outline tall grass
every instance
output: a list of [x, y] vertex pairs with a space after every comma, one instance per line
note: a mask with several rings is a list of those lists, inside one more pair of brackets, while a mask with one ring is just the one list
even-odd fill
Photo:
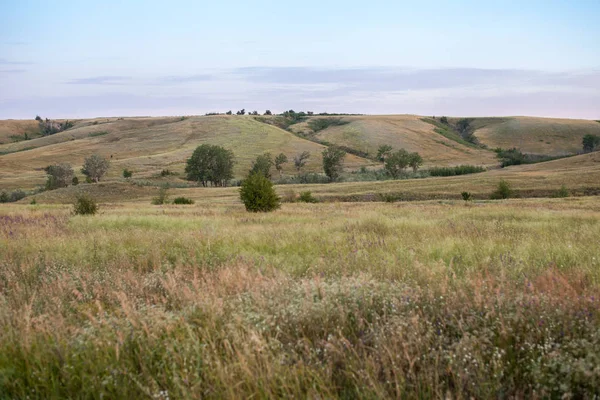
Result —
[[6, 398], [307, 398], [427, 398], [554, 397], [591, 398], [600, 388], [600, 316], [598, 300], [600, 262], [596, 246], [600, 231], [600, 209], [594, 199], [570, 198], [546, 200], [513, 200], [500, 204], [431, 203], [393, 204], [287, 204], [275, 214], [248, 215], [241, 206], [155, 208], [145, 204], [105, 205], [102, 214], [93, 218], [71, 216], [69, 207], [9, 205], [0, 209], [0, 359], [0, 392]]

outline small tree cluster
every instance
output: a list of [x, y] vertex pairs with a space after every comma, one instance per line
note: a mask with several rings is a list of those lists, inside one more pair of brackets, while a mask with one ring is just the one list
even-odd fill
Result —
[[210, 184], [214, 186], [226, 186], [229, 180], [233, 178], [234, 155], [232, 151], [216, 145], [203, 144], [197, 147], [191, 157], [187, 160], [187, 164], [185, 170], [188, 180], [200, 182], [205, 187]]
[[24, 191], [20, 189], [17, 189], [11, 192], [4, 191], [0, 192], [0, 203], [2, 203], [15, 202], [20, 200], [27, 196], [27, 195]]
[[73, 122], [68, 120], [63, 123], [51, 120], [47, 118], [42, 119], [38, 114], [35, 119], [39, 125], [40, 133], [44, 136], [52, 135], [66, 130], [71, 128], [75, 125]]
[[586, 134], [583, 138], [582, 143], [584, 152], [591, 152], [600, 149], [600, 136], [595, 135], [591, 134]]
[[343, 161], [346, 155], [346, 152], [338, 147], [334, 146], [330, 146], [322, 152], [323, 162], [323, 168], [326, 175], [331, 181], [336, 181], [340, 176], [343, 169]]
[[390, 152], [385, 156], [384, 167], [387, 172], [395, 179], [400, 177], [404, 172], [407, 167], [411, 167], [415, 173], [423, 163], [422, 157], [416, 152], [410, 153], [404, 149], [401, 149], [395, 152]]

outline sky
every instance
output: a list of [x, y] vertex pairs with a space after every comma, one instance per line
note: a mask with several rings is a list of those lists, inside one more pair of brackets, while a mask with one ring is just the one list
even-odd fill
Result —
[[0, 0], [0, 118], [78, 118], [108, 116], [193, 115], [239, 109], [280, 112], [289, 109], [322, 112], [472, 116], [528, 115], [550, 117], [600, 119], [600, 0], [444, 1], [371, 0], [367, 2], [329, 0], [293, 2], [270, 1], [112, 0]]

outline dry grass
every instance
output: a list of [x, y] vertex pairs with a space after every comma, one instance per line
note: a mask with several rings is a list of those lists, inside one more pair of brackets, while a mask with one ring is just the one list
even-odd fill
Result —
[[96, 217], [73, 217], [66, 206], [4, 206], [0, 211], [0, 394], [8, 398], [277, 398], [491, 398], [501, 394], [510, 398], [591, 398], [598, 393], [600, 355], [598, 297], [600, 262], [597, 245], [600, 234], [600, 208], [595, 198], [573, 198], [564, 200], [519, 200], [490, 204], [294, 204], [268, 215], [247, 214], [241, 206], [176, 206], [104, 205]]
[[550, 155], [560, 155], [577, 153], [582, 151], [582, 139], [584, 135], [589, 134], [600, 135], [600, 124], [594, 121], [584, 120], [537, 118], [530, 117], [513, 117], [509, 118], [476, 118], [473, 125], [478, 128], [475, 134], [481, 142], [491, 148], [501, 147], [505, 149], [516, 147], [527, 153]]

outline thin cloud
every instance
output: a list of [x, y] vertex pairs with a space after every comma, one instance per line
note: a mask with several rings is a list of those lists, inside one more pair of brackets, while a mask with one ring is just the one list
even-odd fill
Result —
[[19, 61], [15, 61], [9, 60], [2, 58], [0, 58], [0, 65], [30, 65], [34, 64], [30, 62]]
[[157, 79], [159, 83], [180, 83], [201, 82], [212, 81], [215, 77], [209, 74], [197, 74], [195, 75], [169, 76]]
[[6, 69], [4, 70], [0, 70], [0, 74], [12, 74], [23, 73], [27, 71], [26, 69]]
[[74, 79], [67, 82], [67, 84], [80, 85], [121, 85], [125, 84], [133, 79], [131, 77], [121, 76], [96, 76], [98, 77], [93, 77]]

